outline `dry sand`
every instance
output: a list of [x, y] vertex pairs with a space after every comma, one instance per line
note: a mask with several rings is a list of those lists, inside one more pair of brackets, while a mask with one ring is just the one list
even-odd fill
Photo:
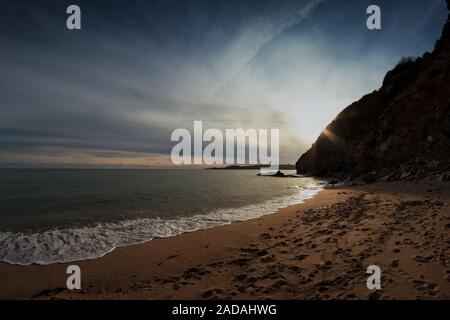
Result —
[[[400, 182], [357, 187], [343, 187], [325, 190], [304, 204], [289, 207], [269, 216], [218, 228], [190, 233], [171, 238], [151, 241], [141, 245], [120, 248], [102, 258], [77, 263], [82, 269], [82, 291], [65, 290], [67, 264], [25, 267], [0, 264], [0, 299], [47, 299], [52, 298], [75, 299], [366, 299], [450, 299], [450, 184], [425, 182], [409, 183]], [[382, 270], [382, 291], [369, 291], [366, 286], [366, 267], [377, 264]]]

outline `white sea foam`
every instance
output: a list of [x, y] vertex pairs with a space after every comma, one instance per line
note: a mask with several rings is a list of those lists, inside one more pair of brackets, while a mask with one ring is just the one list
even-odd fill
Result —
[[91, 226], [62, 229], [53, 229], [41, 232], [28, 233], [18, 232], [0, 232], [0, 261], [22, 265], [38, 264], [43, 265], [93, 259], [103, 256], [118, 247], [142, 243], [157, 238], [165, 238], [202, 229], [206, 229], [260, 217], [275, 212], [279, 209], [302, 202], [313, 197], [323, 188], [319, 185], [300, 186], [298, 190], [294, 195], [281, 197], [257, 204], [253, 204], [238, 208], [219, 209], [208, 214], [185, 217], [178, 217], [174, 219], [144, 218], [107, 223], [98, 223]]

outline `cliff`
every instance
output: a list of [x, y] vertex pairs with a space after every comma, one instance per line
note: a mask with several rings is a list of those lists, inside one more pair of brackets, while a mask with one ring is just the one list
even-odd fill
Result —
[[[416, 59], [405, 59], [386, 75], [382, 87], [349, 106], [325, 129], [315, 143], [296, 163], [298, 174], [369, 180], [390, 180], [424, 178], [438, 178], [443, 181], [450, 178], [450, 15], [441, 37], [436, 43], [434, 51]], [[447, 6], [450, 11], [450, 0], [446, 0]]]

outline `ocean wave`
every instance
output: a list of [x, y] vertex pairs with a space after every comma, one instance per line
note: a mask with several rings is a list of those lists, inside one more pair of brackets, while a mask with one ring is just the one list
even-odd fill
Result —
[[278, 209], [302, 202], [313, 197], [322, 189], [321, 185], [298, 186], [298, 191], [293, 195], [276, 198], [260, 203], [237, 208], [220, 209], [206, 214], [187, 217], [178, 217], [173, 219], [151, 218], [141, 218], [116, 222], [100, 223], [89, 226], [47, 230], [42, 232], [0, 232], [0, 261], [20, 265], [29, 265], [34, 264], [45, 265], [95, 259], [101, 257], [119, 247], [143, 243], [158, 238], [166, 238], [203, 229], [208, 229], [250, 219], [256, 218], [276, 212]]

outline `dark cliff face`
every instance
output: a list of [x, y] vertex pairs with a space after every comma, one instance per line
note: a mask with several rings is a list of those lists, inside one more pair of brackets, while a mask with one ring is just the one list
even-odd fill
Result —
[[[393, 180], [410, 177], [422, 177], [442, 174], [450, 170], [450, 19], [450, 15], [441, 37], [437, 42], [434, 51], [414, 60], [405, 60], [387, 74], [381, 88], [349, 106], [326, 128], [309, 151], [302, 155], [296, 165], [298, 173], [320, 176], [363, 178], [369, 175], [378, 179]], [[450, 0], [447, 0], [447, 5], [450, 11]]]

